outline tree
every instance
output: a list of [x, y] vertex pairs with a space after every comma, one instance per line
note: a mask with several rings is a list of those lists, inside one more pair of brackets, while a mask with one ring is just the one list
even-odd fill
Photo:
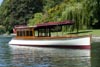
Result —
[[33, 14], [37, 12], [41, 12], [43, 7], [43, 5], [42, 0], [17, 0], [19, 1], [13, 0], [4, 0], [1, 6], [0, 11], [1, 9], [0, 14], [0, 21], [3, 21], [1, 22], [0, 23], [1, 24], [5, 26], [7, 31], [9, 31], [16, 25], [27, 25], [28, 24], [28, 20], [31, 18], [33, 18]]

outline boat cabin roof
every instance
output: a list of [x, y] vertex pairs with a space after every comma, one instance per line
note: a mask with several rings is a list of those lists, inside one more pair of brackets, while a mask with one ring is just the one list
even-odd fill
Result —
[[22, 26], [24, 25], [15, 26], [15, 30], [17, 28], [18, 29], [19, 28], [23, 29], [24, 28], [37, 28], [35, 29], [42, 28], [46, 28], [44, 27], [48, 28], [46, 27], [58, 26], [69, 25], [73, 25], [74, 23], [74, 22], [70, 20], [65, 20], [67, 21], [59, 22], [47, 22], [35, 25], [36, 26], [24, 26], [26, 25]]
[[70, 20], [65, 20], [67, 21], [59, 22], [46, 22], [41, 24], [37, 24], [37, 27], [45, 27], [58, 26], [66, 25], [70, 25], [74, 24], [74, 22]]

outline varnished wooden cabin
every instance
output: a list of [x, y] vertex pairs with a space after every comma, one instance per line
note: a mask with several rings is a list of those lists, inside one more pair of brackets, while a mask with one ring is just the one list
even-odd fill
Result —
[[46, 37], [51, 37], [52, 36], [51, 33], [53, 32], [57, 32], [62, 31], [62, 26], [67, 25], [71, 25], [74, 23], [71, 21], [66, 21], [62, 22], [51, 22], [40, 24], [35, 25], [37, 26], [16, 26], [14, 29], [16, 30], [16, 34], [17, 34], [16, 38], [22, 38], [26, 39], [30, 38], [31, 39], [32, 38], [43, 37], [41, 38]]

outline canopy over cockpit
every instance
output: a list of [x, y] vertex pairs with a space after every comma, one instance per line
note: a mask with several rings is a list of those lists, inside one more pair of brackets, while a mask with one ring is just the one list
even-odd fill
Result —
[[46, 22], [41, 24], [37, 24], [36, 27], [37, 28], [46, 27], [59, 26], [69, 25], [73, 25], [74, 23], [74, 22], [70, 20], [65, 20], [67, 21], [59, 22]]

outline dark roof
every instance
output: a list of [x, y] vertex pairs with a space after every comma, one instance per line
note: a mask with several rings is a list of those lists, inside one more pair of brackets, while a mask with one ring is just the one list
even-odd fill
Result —
[[44, 27], [53, 26], [60, 25], [58, 26], [65, 25], [71, 25], [75, 23], [72, 21], [64, 21], [62, 22], [50, 22], [39, 24], [35, 25], [38, 27]]
[[43, 28], [48, 27], [55, 26], [59, 25], [57, 26], [67, 25], [71, 25], [75, 23], [72, 21], [66, 20], [68, 21], [58, 22], [48, 22], [40, 24], [34, 25], [36, 26], [31, 26], [21, 25], [17, 25], [14, 27], [15, 29], [17, 28], [21, 29], [20, 28], [22, 29], [23, 28]]

